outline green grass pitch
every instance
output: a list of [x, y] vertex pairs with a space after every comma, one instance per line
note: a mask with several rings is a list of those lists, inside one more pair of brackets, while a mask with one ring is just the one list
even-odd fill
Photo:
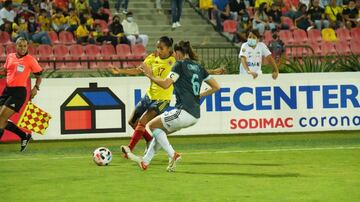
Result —
[[[123, 158], [120, 153], [120, 145], [128, 143], [129, 139], [109, 139], [58, 141], [35, 141], [31, 143], [25, 153], [19, 153], [19, 143], [0, 144], [0, 201], [4, 202], [15, 201], [70, 201], [74, 202], [83, 201], [217, 201], [327, 201], [360, 201], [360, 131], [341, 131], [339, 132], [302, 133], [283, 134], [229, 135], [182, 137], [170, 137], [170, 141], [178, 152], [182, 153], [182, 159], [174, 173], [166, 173], [167, 158], [163, 150], [157, 155], [147, 171], [141, 171], [136, 164]], [[109, 166], [96, 166], [92, 161], [91, 155], [93, 150], [101, 146], [108, 147], [113, 153], [113, 160]], [[134, 153], [142, 154], [145, 142], [141, 141]]]

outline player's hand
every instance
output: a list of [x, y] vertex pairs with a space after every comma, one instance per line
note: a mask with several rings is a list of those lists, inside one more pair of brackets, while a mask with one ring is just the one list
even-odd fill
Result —
[[279, 74], [279, 71], [273, 71], [272, 73], [272, 77], [275, 81], [276, 80]]
[[37, 95], [37, 91], [38, 91], [35, 86], [34, 89], [33, 87], [30, 93], [32, 93], [30, 95], [31, 100], [32, 99]]
[[259, 76], [258, 75], [256, 72], [250, 71], [247, 73], [253, 76], [253, 79], [255, 79]]

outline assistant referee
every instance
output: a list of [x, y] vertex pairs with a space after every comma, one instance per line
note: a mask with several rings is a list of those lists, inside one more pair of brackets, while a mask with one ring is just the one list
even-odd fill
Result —
[[9, 119], [15, 112], [19, 112], [26, 100], [27, 94], [26, 85], [27, 87], [27, 81], [31, 73], [35, 74], [36, 82], [30, 93], [30, 97], [32, 98], [36, 95], [40, 88], [41, 81], [41, 77], [42, 69], [35, 58], [32, 55], [28, 54], [28, 41], [24, 38], [21, 37], [16, 40], [16, 53], [11, 53], [7, 55], [6, 61], [4, 65], [4, 69], [6, 77], [6, 86], [3, 91], [0, 97], [0, 140], [5, 129], [12, 132], [21, 138], [21, 152], [25, 150], [28, 144], [31, 139], [31, 134], [27, 134], [20, 129], [12, 122]]

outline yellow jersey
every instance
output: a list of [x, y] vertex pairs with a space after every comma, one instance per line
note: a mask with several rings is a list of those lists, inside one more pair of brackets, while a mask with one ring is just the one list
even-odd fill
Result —
[[[154, 54], [150, 54], [152, 55], [147, 56], [144, 62], [147, 66], [151, 67], [153, 75], [157, 78], [161, 78], [163, 79], [167, 78], [168, 74], [171, 72], [172, 68], [176, 61], [174, 57], [172, 56], [169, 57], [165, 59], [162, 59]], [[168, 89], [164, 89], [155, 83], [151, 81], [150, 87], [148, 88], [147, 93], [147, 94], [151, 100], [169, 100], [170, 102], [173, 92], [173, 85], [171, 85]]]

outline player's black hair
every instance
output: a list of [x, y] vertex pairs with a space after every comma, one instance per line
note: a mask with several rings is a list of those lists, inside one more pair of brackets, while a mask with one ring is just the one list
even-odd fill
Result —
[[193, 50], [193, 48], [191, 46], [189, 41], [182, 41], [178, 42], [178, 43], [174, 45], [174, 51], [179, 51], [185, 55], [186, 54], [188, 54], [190, 58], [190, 59], [194, 60], [198, 60], [198, 57], [197, 56]]
[[167, 47], [171, 48], [173, 44], [173, 39], [170, 37], [166, 36], [162, 36], [161, 38], [160, 36], [159, 42], [160, 42], [164, 43]]

